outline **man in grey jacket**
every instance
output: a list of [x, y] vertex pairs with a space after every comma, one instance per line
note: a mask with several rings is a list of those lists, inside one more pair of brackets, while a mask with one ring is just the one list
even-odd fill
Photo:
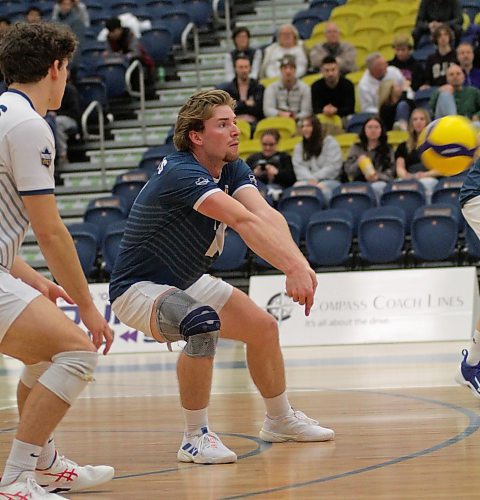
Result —
[[296, 75], [296, 64], [295, 57], [291, 55], [285, 55], [281, 60], [280, 64], [281, 74], [281, 79], [269, 85], [266, 89], [264, 94], [263, 105], [264, 114], [266, 117], [277, 116], [285, 116], [293, 118], [296, 120], [312, 115], [311, 94], [310, 87], [306, 84], [298, 79]]

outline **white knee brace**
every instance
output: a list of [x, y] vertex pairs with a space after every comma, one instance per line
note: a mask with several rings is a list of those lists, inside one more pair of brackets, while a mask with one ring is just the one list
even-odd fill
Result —
[[97, 364], [99, 356], [97, 352], [81, 351], [70, 351], [60, 353], [53, 356], [51, 365], [38, 380], [41, 384], [67, 403], [71, 406], [88, 382], [93, 381], [93, 374]]
[[50, 366], [52, 362], [42, 362], [31, 365], [25, 365], [22, 372], [20, 379], [23, 384], [27, 387], [31, 389], [40, 377]]

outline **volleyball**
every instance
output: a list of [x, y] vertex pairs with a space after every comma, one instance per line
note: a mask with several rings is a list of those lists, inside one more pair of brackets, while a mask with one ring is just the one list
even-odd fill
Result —
[[432, 122], [420, 133], [418, 144], [418, 150], [420, 154], [422, 162], [428, 169], [439, 171], [443, 176], [452, 176], [460, 173], [469, 167], [473, 160], [474, 154], [477, 148], [477, 133], [469, 119], [463, 116], [457, 115], [452, 115], [443, 117]]

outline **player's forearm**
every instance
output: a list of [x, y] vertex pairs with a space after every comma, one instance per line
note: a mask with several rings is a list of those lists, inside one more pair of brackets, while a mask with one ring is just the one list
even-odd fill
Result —
[[306, 267], [308, 264], [305, 258], [296, 245], [291, 236], [289, 228], [283, 216], [275, 210], [271, 210], [267, 217], [241, 220], [234, 228], [240, 235], [251, 250], [275, 267], [287, 275], [293, 272], [297, 269]]
[[41, 250], [47, 262], [49, 269], [56, 280], [72, 298], [77, 305], [81, 308], [90, 306], [93, 304], [86, 279], [82, 270], [72, 238], [63, 224], [57, 227], [48, 234], [36, 235]]

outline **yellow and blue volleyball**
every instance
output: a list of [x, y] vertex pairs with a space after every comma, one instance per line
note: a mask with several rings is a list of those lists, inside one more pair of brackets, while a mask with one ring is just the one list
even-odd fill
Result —
[[450, 176], [458, 174], [467, 169], [472, 163], [475, 152], [478, 146], [477, 139], [477, 132], [468, 118], [458, 115], [452, 115], [443, 117], [432, 122], [421, 132], [418, 142], [418, 150], [420, 154], [422, 163], [429, 169], [438, 171], [445, 176]]

